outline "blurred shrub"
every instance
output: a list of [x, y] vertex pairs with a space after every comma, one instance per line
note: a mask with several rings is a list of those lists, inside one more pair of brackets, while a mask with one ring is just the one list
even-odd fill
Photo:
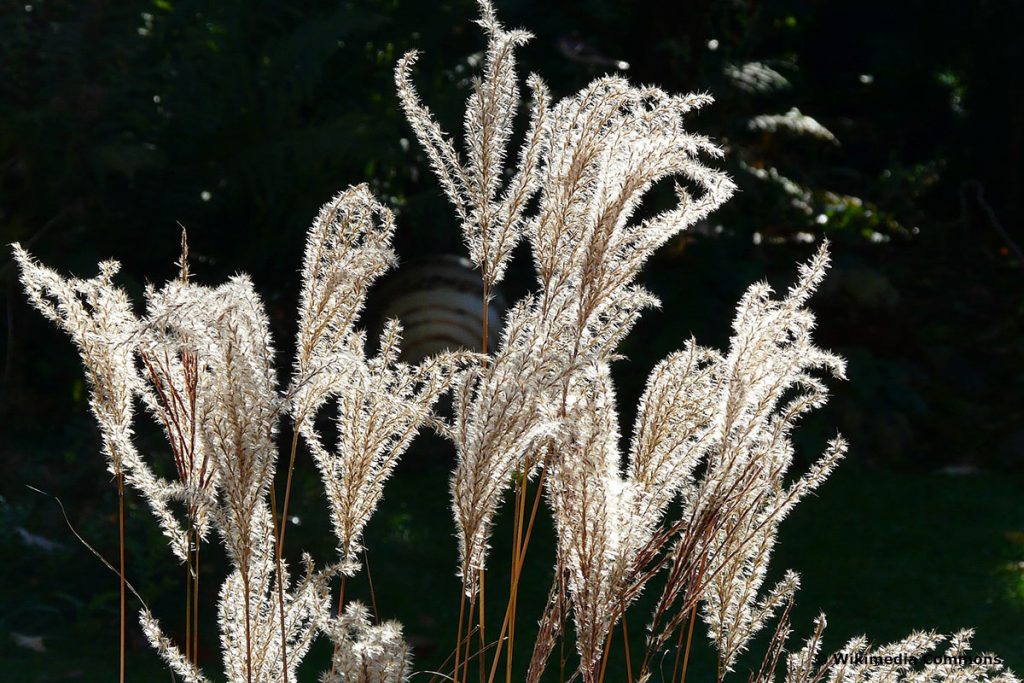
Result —
[[[1011, 49], [1023, 9], [1010, 3], [893, 3], [699, 0], [682, 4], [508, 0], [501, 7], [509, 23], [534, 26], [539, 38], [525, 52], [527, 66], [548, 74], [555, 94], [565, 94], [625, 60], [630, 78], [676, 90], [709, 90], [719, 102], [700, 113], [699, 129], [724, 142], [741, 192], [714, 221], [666, 247], [648, 277], [650, 286], [682, 315], [670, 320], [653, 311], [625, 350], [639, 367], [677, 346], [691, 331], [709, 340], [727, 330], [722, 314], [746, 284], [800, 258], [823, 235], [836, 241], [836, 268], [820, 302], [822, 335], [851, 359], [853, 382], [838, 389], [834, 407], [864, 461], [932, 465], [950, 462], [1019, 467], [1024, 367], [1019, 262], [991, 220], [1016, 225], [1024, 132], [1020, 53]], [[399, 213], [398, 249], [404, 255], [459, 252], [456, 231], [398, 112], [390, 73], [395, 58], [414, 43], [425, 50], [417, 81], [432, 107], [455, 130], [471, 61], [483, 46], [458, 18], [472, 12], [469, 1], [189, 0], [2, 1], [0, 57], [6, 69], [0, 92], [0, 238], [28, 242], [44, 261], [85, 275], [98, 258], [123, 259], [126, 273], [171, 273], [180, 224], [188, 228], [198, 277], [214, 281], [240, 269], [251, 272], [274, 313], [291, 309], [303, 230], [323, 200], [349, 183], [367, 180]], [[2, 273], [6, 328], [0, 404], [17, 443], [55, 449], [43, 430], [53, 425], [76, 433], [81, 449], [93, 447], [73, 359], [39, 320], [27, 314], [7, 264]], [[528, 267], [510, 273], [510, 297], [531, 286]], [[291, 338], [286, 315], [275, 316], [277, 338]], [[21, 468], [26, 458], [15, 454], [3, 467]]]

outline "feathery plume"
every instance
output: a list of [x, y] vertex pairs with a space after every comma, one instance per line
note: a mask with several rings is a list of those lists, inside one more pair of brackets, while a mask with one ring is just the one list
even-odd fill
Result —
[[301, 430], [321, 474], [328, 500], [343, 572], [351, 577], [358, 569], [357, 557], [361, 550], [362, 532], [383, 495], [384, 485], [421, 426], [433, 421], [432, 408], [440, 396], [447, 391], [457, 370], [468, 358], [463, 354], [445, 354], [427, 359], [415, 367], [398, 361], [400, 328], [396, 321], [389, 321], [382, 335], [379, 355], [368, 360], [356, 355], [353, 359], [353, 378], [338, 389], [337, 443], [332, 453], [325, 447], [311, 420], [303, 422]]
[[392, 620], [378, 625], [371, 625], [369, 611], [359, 602], [353, 601], [346, 607], [344, 615], [329, 622], [324, 628], [333, 642], [338, 644], [334, 658], [334, 672], [321, 677], [322, 683], [402, 683], [409, 678], [409, 648], [403, 639], [401, 625]]
[[17, 242], [13, 246], [14, 256], [21, 272], [21, 280], [31, 302], [41, 313], [69, 335], [80, 353], [90, 388], [90, 408], [100, 429], [108, 468], [112, 474], [120, 475], [138, 459], [133, 443], [134, 398], [141, 381], [134, 362], [135, 345], [134, 340], [138, 324], [126, 292], [113, 285], [112, 279], [121, 269], [117, 261], [106, 261], [100, 264], [98, 277], [87, 280], [63, 277], [51, 269], [39, 264]]
[[299, 423], [316, 412], [344, 384], [362, 352], [364, 340], [353, 327], [364, 305], [368, 288], [397, 261], [390, 244], [395, 228], [393, 212], [375, 200], [367, 185], [361, 184], [344, 190], [321, 209], [309, 232], [304, 259], [294, 377], [289, 392], [292, 414]]
[[530, 123], [519, 155], [515, 173], [502, 192], [501, 183], [520, 94], [516, 69], [515, 49], [525, 44], [533, 36], [522, 30], [505, 30], [498, 21], [489, 0], [479, 0], [480, 18], [477, 23], [483, 28], [488, 40], [482, 77], [474, 79], [472, 92], [467, 100], [465, 115], [465, 161], [461, 159], [452, 141], [417, 95], [410, 72], [418, 57], [415, 51], [405, 54], [396, 67], [395, 78], [401, 105], [446, 195], [456, 210], [471, 260], [481, 271], [486, 293], [502, 280], [508, 259], [524, 232], [523, 210], [538, 189], [539, 167], [546, 144], [546, 127], [550, 95], [538, 75], [531, 75], [527, 81], [533, 96], [530, 106]]

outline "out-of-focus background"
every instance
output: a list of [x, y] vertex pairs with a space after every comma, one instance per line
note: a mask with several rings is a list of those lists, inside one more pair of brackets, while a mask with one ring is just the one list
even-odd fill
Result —
[[[804, 424], [797, 441], [806, 464], [837, 428], [853, 442], [849, 459], [821, 492], [784, 523], [774, 572], [793, 567], [805, 577], [793, 623], [803, 638], [819, 609], [829, 613], [828, 647], [864, 632], [880, 643], [919, 628], [977, 627], [976, 643], [1024, 671], [1024, 234], [1024, 95], [1023, 4], [1003, 1], [705, 0], [662, 2], [499, 0], [503, 23], [532, 29], [537, 38], [521, 52], [522, 72], [537, 71], [561, 97], [608, 71], [674, 91], [710, 91], [718, 101], [691, 117], [692, 128], [721, 141], [740, 191], [727, 207], [658, 252], [643, 277], [664, 306], [647, 314], [625, 345], [616, 372], [627, 422], [649, 367], [692, 335], [704, 344], [723, 346], [735, 302], [746, 286], [760, 278], [784, 287], [820, 239], [832, 240], [835, 266], [815, 302], [820, 342], [848, 358], [850, 381], [836, 386], [831, 405]], [[272, 316], [283, 371], [287, 370], [305, 231], [320, 205], [343, 187], [364, 181], [398, 213], [397, 248], [406, 266], [463, 252], [456, 224], [397, 105], [391, 69], [403, 51], [421, 48], [416, 84], [447, 129], [460, 132], [462, 106], [483, 47], [472, 1], [2, 0], [0, 12], [0, 242], [19, 241], [50, 266], [90, 277], [101, 259], [122, 261], [121, 282], [132, 294], [175, 275], [181, 226], [188, 228], [194, 278], [213, 284], [240, 270], [251, 274]], [[117, 579], [72, 536], [55, 501], [28, 485], [60, 498], [78, 532], [106, 557], [116, 556], [116, 493], [100, 455], [77, 355], [68, 341], [26, 304], [7, 256], [2, 256], [0, 340], [0, 658], [13, 681], [110, 681], [117, 669]], [[368, 555], [380, 617], [402, 619], [421, 669], [437, 668], [452, 646], [458, 591], [446, 480], [452, 452], [428, 435], [408, 454], [368, 532]], [[141, 501], [129, 496], [129, 577], [173, 633], [184, 597], [184, 571], [172, 560]], [[312, 462], [300, 452], [288, 555], [307, 549], [324, 562], [334, 547]], [[542, 524], [527, 566], [518, 633], [529, 641], [550, 579], [550, 529]], [[129, 680], [167, 680], [134, 625], [129, 632]], [[529, 254], [521, 249], [502, 292], [511, 301], [533, 286]], [[209, 547], [202, 577], [203, 601], [211, 606], [224, 571], [217, 547]], [[218, 648], [212, 607], [202, 617], [200, 661], [215, 671]], [[315, 678], [330, 653], [321, 643], [302, 672]], [[711, 657], [693, 656], [694, 681], [713, 671]], [[349, 590], [366, 599], [370, 589], [364, 573]], [[621, 680], [621, 654], [608, 675]]]

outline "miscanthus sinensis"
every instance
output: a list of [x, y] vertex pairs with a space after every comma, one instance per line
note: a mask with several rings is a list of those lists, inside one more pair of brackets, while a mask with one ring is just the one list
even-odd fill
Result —
[[[446, 133], [413, 88], [414, 52], [400, 59], [395, 73], [400, 103], [455, 213], [487, 297], [502, 278], [512, 251], [522, 239], [529, 241], [537, 274], [537, 288], [510, 310], [491, 354], [451, 352], [411, 365], [400, 361], [400, 325], [387, 323], [376, 355], [367, 355], [365, 334], [356, 327], [370, 285], [393, 265], [394, 216], [363, 185], [347, 189], [323, 207], [308, 234], [292, 380], [279, 389], [265, 308], [249, 279], [239, 275], [220, 287], [199, 286], [190, 279], [185, 249], [178, 280], [146, 290], [146, 314], [137, 318], [127, 295], [113, 283], [118, 264], [105, 261], [94, 279], [63, 278], [14, 245], [25, 288], [33, 304], [70, 335], [81, 353], [109, 467], [146, 498], [175, 555], [182, 563], [215, 529], [233, 566], [218, 601], [224, 671], [232, 683], [290, 681], [314, 638], [324, 633], [336, 646], [327, 682], [404, 681], [411, 673], [410, 651], [396, 622], [372, 623], [365, 607], [352, 601], [337, 613], [329, 607], [330, 579], [359, 572], [362, 534], [399, 459], [421, 427], [432, 425], [451, 440], [457, 452], [450, 493], [459, 549], [456, 568], [471, 602], [482, 592], [494, 522], [517, 477], [537, 481], [556, 529], [555, 574], [530, 657], [527, 680], [539, 681], [558, 638], [574, 640], [579, 678], [588, 683], [602, 680], [611, 630], [649, 584], [657, 594], [635, 680], [653, 680], [652, 658], [671, 648], [670, 638], [699, 614], [717, 655], [719, 679], [728, 677], [755, 635], [774, 623], [759, 669], [750, 678], [759, 682], [1015, 681], [995, 660], [969, 661], [969, 632], [955, 634], [946, 647], [950, 664], [923, 661], [943, 639], [925, 632], [877, 650], [859, 638], [819, 663], [823, 616], [804, 645], [787, 651], [798, 576], [790, 571], [774, 586], [763, 585], [779, 524], [798, 501], [822, 484], [847, 449], [838, 435], [805, 473], [795, 473], [791, 432], [800, 418], [826, 401], [825, 377], [843, 378], [843, 360], [813, 344], [814, 317], [806, 305], [829, 267], [827, 244], [801, 266], [795, 284], [779, 296], [764, 284], [752, 285], [739, 303], [728, 348], [720, 352], [690, 341], [651, 370], [624, 453], [611, 369], [621, 340], [656, 298], [635, 281], [653, 251], [724, 203], [736, 189], [727, 175], [708, 164], [723, 153], [714, 143], [683, 126], [688, 113], [711, 102], [707, 95], [673, 95], [615, 77], [601, 77], [576, 94], [554, 101], [539, 76], [527, 78], [531, 97], [525, 135], [513, 160], [508, 153], [520, 97], [515, 53], [531, 36], [502, 27], [488, 1], [481, 0], [479, 23], [488, 39], [482, 70], [468, 97], [461, 145]], [[278, 461], [275, 434], [283, 418], [292, 421], [291, 468], [300, 435], [320, 471], [339, 554], [317, 570], [309, 556], [294, 579], [280, 556], [285, 532], [270, 491]], [[139, 404], [163, 430], [177, 478], [162, 479], [133, 440]], [[144, 608], [142, 630], [174, 671], [190, 682], [207, 678]], [[669, 178], [675, 183], [676, 205], [648, 218], [634, 218], [648, 190]], [[335, 444], [329, 447], [316, 429], [316, 415], [332, 400], [337, 407]], [[436, 416], [436, 401], [451, 392], [451, 419]], [[910, 665], [885, 665], [886, 655], [917, 657]], [[456, 654], [453, 678], [464, 675], [466, 663]]]

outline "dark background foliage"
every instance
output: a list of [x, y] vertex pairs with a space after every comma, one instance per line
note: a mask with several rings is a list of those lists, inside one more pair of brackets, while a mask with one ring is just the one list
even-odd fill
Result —
[[[1020, 191], [1024, 182], [1024, 52], [1018, 43], [1024, 4], [1003, 1], [703, 0], [664, 2], [510, 0], [497, 3], [505, 24], [527, 26], [538, 36], [522, 53], [524, 69], [542, 73], [558, 96], [570, 94], [618, 60], [630, 62], [629, 78], [675, 91], [708, 90], [718, 102], [693, 116], [692, 127], [721, 141], [741, 191], [728, 207], [660, 251], [643, 277], [665, 306], [646, 315], [624, 348], [619, 379], [625, 420], [649, 366], [692, 334], [706, 344], [724, 345], [735, 300], [748, 284], [763, 277], [782, 287], [819, 238], [833, 240], [835, 267], [816, 302], [821, 342], [850, 359], [850, 381], [837, 388], [832, 405], [803, 429], [800, 443], [813, 450], [837, 427], [851, 439], [857, 482], [907, 477], [914, 501], [951, 501], [948, 514], [985, 496], [1019, 496], [1024, 460], [1024, 360]], [[462, 251], [457, 228], [397, 107], [392, 82], [393, 62], [408, 48], [424, 50], [416, 81], [448, 130], [458, 130], [473, 56], [482, 49], [471, 2], [220, 0], [1, 0], [0, 16], [0, 242], [20, 241], [49, 265], [86, 277], [99, 260], [114, 257], [124, 264], [121, 282], [133, 292], [173, 274], [181, 225], [187, 227], [196, 277], [210, 284], [242, 269], [252, 275], [270, 310], [283, 362], [288, 358], [304, 232], [319, 206], [348, 184], [367, 181], [398, 213], [397, 247], [403, 259]], [[77, 359], [69, 344], [26, 304], [6, 257], [0, 275], [4, 303], [0, 407], [2, 545], [13, 609], [3, 618], [0, 648], [13, 647], [28, 667], [36, 654], [7, 634], [103, 633], [112, 617], [114, 583], [72, 541], [51, 502], [23, 488], [26, 483], [62, 496], [75, 520], [110, 550], [111, 488], [102, 471]], [[167, 556], [139, 508], [130, 551], [147, 596], [163, 596], [178, 586], [163, 570]], [[1024, 555], [1016, 530], [1024, 528], [1022, 506], [995, 502], [990, 517], [992, 558]], [[796, 109], [829, 128], [838, 142], [751, 127], [753, 117]], [[442, 472], [435, 457], [419, 476], [437, 479], [437, 505], [416, 523], [448, 535]], [[1018, 596], [1004, 617], [1019, 629], [1021, 578], [998, 573], [979, 590]], [[512, 298], [532, 286], [529, 260], [524, 251], [504, 288]], [[785, 79], [744, 85], [731, 73], [754, 61]], [[320, 507], [315, 480], [300, 477], [300, 505]], [[86, 594], [68, 585], [68, 561], [86, 584], [109, 587]], [[817, 547], [802, 539], [789, 556], [798, 570]], [[44, 550], [21, 533], [61, 539], [61, 549]], [[404, 511], [379, 521], [401, 537]], [[968, 512], [957, 517], [966, 534], [979, 528]], [[973, 484], [934, 472], [972, 472]], [[985, 622], [984, 606], [957, 623]], [[37, 680], [57, 680], [58, 665]], [[927, 567], [927, 548], [914, 557]]]

